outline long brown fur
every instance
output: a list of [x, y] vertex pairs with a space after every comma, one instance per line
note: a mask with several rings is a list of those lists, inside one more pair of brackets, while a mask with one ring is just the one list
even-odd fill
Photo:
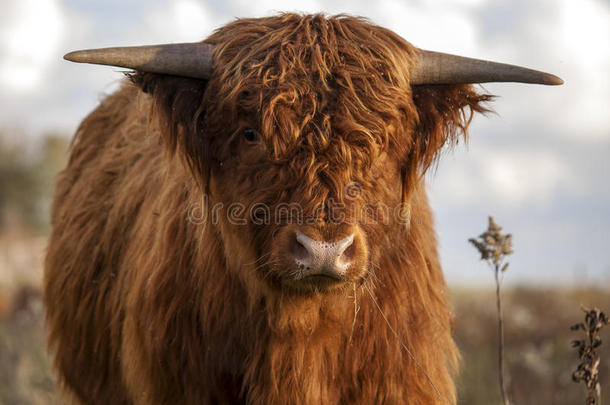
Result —
[[[472, 116], [490, 96], [477, 94], [470, 86], [409, 86], [409, 71], [418, 55], [416, 49], [392, 32], [355, 17], [283, 14], [269, 18], [237, 20], [219, 29], [205, 41], [216, 45], [214, 73], [209, 81], [137, 73], [84, 120], [76, 133], [67, 169], [59, 177], [52, 213], [53, 229], [48, 248], [44, 285], [49, 339], [61, 383], [67, 394], [84, 404], [424, 404], [456, 402], [454, 381], [459, 355], [452, 339], [450, 306], [438, 258], [433, 222], [422, 177], [446, 143], [455, 143], [466, 130]], [[318, 232], [332, 234], [327, 202], [346, 202], [345, 188], [357, 183], [356, 207], [381, 202], [390, 207], [403, 206], [410, 216], [408, 224], [389, 218], [347, 216], [358, 228], [364, 241], [360, 252], [366, 272], [353, 275], [353, 282], [332, 291], [302, 291], [285, 286], [281, 239], [291, 223], [232, 223], [227, 216], [230, 203], [278, 205], [297, 202]], [[193, 222], [193, 212], [205, 213], [222, 202], [217, 221]], [[241, 134], [248, 127], [260, 133], [260, 143], [246, 142]]]

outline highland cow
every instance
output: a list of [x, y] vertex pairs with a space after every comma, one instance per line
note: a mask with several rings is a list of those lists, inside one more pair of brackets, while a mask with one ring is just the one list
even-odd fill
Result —
[[432, 216], [422, 178], [445, 144], [455, 144], [465, 133], [474, 112], [484, 112], [490, 96], [476, 91], [470, 84], [493, 81], [560, 84], [555, 76], [523, 68], [419, 50], [392, 32], [356, 17], [284, 14], [267, 18], [237, 20], [221, 28], [201, 43], [79, 51], [65, 56], [74, 61], [120, 66], [132, 69], [121, 89], [106, 98], [80, 125], [73, 142], [68, 166], [59, 177], [52, 212], [52, 232], [47, 253], [44, 286], [49, 341], [62, 388], [77, 404], [424, 404], [457, 402], [454, 384], [459, 355], [452, 337], [452, 320], [445, 283], [439, 263]]

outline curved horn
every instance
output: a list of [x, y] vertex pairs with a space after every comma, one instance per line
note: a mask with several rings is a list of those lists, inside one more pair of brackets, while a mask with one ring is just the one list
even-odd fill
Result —
[[65, 54], [64, 59], [75, 62], [115, 66], [153, 73], [168, 74], [202, 79], [206, 79], [210, 77], [213, 65], [212, 52], [213, 45], [200, 43], [184, 43], [146, 46], [106, 48], [76, 51]]
[[420, 50], [417, 64], [411, 72], [411, 84], [415, 85], [428, 84], [460, 84], [494, 82], [515, 82], [552, 85], [560, 85], [564, 83], [562, 79], [554, 75], [547, 73], [513, 65], [482, 60], [424, 50]]
[[[153, 73], [169, 74], [202, 79], [210, 78], [213, 64], [212, 53], [213, 45], [198, 42], [147, 46], [107, 48], [77, 51], [66, 54], [64, 58], [68, 61], [116, 66]], [[495, 82], [516, 82], [555, 85], [563, 84], [563, 80], [557, 76], [547, 73], [512, 65], [423, 50], [420, 50], [417, 64], [411, 73], [411, 81], [412, 85], [431, 84], [457, 84]]]

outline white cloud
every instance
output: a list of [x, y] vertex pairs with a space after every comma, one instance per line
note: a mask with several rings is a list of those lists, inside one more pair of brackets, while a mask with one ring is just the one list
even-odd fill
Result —
[[[610, 80], [608, 76], [610, 69], [610, 7], [599, 0], [543, 0], [530, 8], [524, 8], [519, 11], [522, 15], [507, 15], [503, 26], [489, 38], [483, 38], [483, 46], [479, 52], [486, 57], [548, 71], [557, 74], [565, 80], [565, 85], [556, 88], [536, 87], [531, 86], [524, 91], [523, 86], [501, 85], [488, 86], [510, 102], [505, 102], [500, 113], [512, 115], [515, 121], [526, 125], [536, 122], [544, 124], [546, 130], [567, 138], [571, 141], [576, 139], [580, 142], [598, 143], [610, 139]], [[506, 11], [498, 8], [495, 13]]]
[[560, 184], [566, 181], [569, 177], [559, 159], [546, 151], [530, 151], [507, 152], [501, 151], [494, 153], [488, 152], [484, 154], [485, 158], [482, 163], [482, 181], [486, 183], [487, 189], [496, 194], [502, 202], [515, 205], [527, 202], [547, 203], [553, 196]]
[[455, 8], [472, 7], [479, 7], [488, 2], [488, 0], [427, 0], [426, 3], [433, 5], [437, 7], [445, 7], [443, 8], [451, 7]]
[[324, 11], [325, 7], [318, 0], [305, 0], [301, 1], [295, 0], [288, 0], [284, 1], [270, 0], [253, 1], [249, 0], [233, 0], [229, 6], [229, 8], [235, 13], [239, 13], [234, 16], [237, 17], [257, 17], [264, 16], [280, 12], [305, 12], [314, 13]]
[[546, 205], [561, 193], [578, 193], [580, 188], [577, 179], [561, 157], [545, 149], [532, 148], [527, 150], [519, 147], [502, 148], [477, 145], [477, 151], [471, 150], [468, 154], [460, 153], [454, 158], [445, 155], [438, 174], [432, 180], [432, 199], [442, 204], [456, 206], [472, 206], [476, 204], [514, 209], [526, 204]]
[[468, 12], [468, 9], [447, 7], [441, 2], [416, 4], [412, 4], [397, 0], [386, 0], [377, 3], [375, 14], [380, 17], [378, 23], [392, 29], [416, 46], [427, 49], [462, 54], [471, 54], [476, 47], [477, 32], [473, 14]]
[[57, 0], [21, 0], [17, 2], [12, 2], [5, 6], [0, 19], [0, 86], [6, 90], [21, 92], [32, 91], [38, 86], [47, 68], [55, 56], [64, 30], [64, 19]]
[[557, 23], [558, 27], [557, 39], [564, 54], [564, 62], [570, 76], [566, 80], [573, 79], [577, 85], [570, 86], [571, 93], [564, 107], [566, 124], [570, 125], [575, 137], [601, 136], [607, 139], [610, 135], [610, 80], [608, 76], [610, 69], [610, 7], [598, 0], [580, 0], [576, 2], [569, 0], [561, 0], [561, 11], [560, 18]]
[[142, 24], [135, 27], [133, 31], [128, 34], [129, 38], [137, 36], [139, 42], [144, 43], [163, 42], [161, 43], [176, 42], [191, 42], [203, 39], [209, 35], [213, 29], [217, 28], [218, 22], [212, 12], [201, 2], [193, 0], [181, 0], [177, 1], [167, 1], [153, 7], [144, 15]]
[[590, 67], [598, 67], [607, 66], [609, 62], [609, 53], [602, 51], [610, 45], [610, 8], [598, 0], [580, 0], [576, 2], [569, 0], [560, 0], [560, 18], [557, 23], [560, 28], [557, 38], [562, 47], [570, 52], [570, 60], [586, 69]]

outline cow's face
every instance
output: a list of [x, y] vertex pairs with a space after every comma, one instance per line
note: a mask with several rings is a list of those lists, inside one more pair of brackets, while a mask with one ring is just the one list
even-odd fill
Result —
[[159, 97], [169, 124], [167, 130], [176, 135], [169, 142], [182, 148], [196, 175], [210, 192], [209, 218], [215, 219], [223, 239], [227, 261], [235, 271], [249, 273], [277, 288], [294, 292], [332, 291], [356, 284], [378, 271], [383, 254], [391, 248], [398, 249], [409, 227], [410, 195], [426, 167], [430, 164], [445, 141], [469, 120], [463, 113], [463, 107], [477, 108], [482, 99], [467, 86], [434, 86], [411, 89], [408, 79], [414, 56], [413, 48], [393, 33], [358, 19], [315, 16], [284, 15], [267, 19], [240, 20], [225, 27], [208, 39], [215, 44], [215, 73], [207, 84], [187, 80], [155, 89], [141, 80], [143, 87]]
[[[227, 129], [226, 139], [219, 148], [218, 165], [213, 172], [212, 192], [215, 201], [227, 208], [219, 218], [221, 231], [225, 233], [225, 244], [230, 252], [245, 252], [241, 263], [254, 263], [258, 275], [280, 288], [298, 291], [326, 291], [362, 281], [372, 269], [372, 264], [378, 262], [379, 248], [386, 245], [391, 234], [394, 241], [409, 222], [401, 205], [402, 166], [398, 148], [390, 150], [390, 138], [404, 136], [385, 124], [382, 118], [371, 112], [367, 122], [364, 117], [356, 118], [350, 115], [359, 113], [341, 111], [342, 105], [355, 102], [339, 90], [339, 86], [299, 96], [291, 86], [312, 88], [312, 77], [304, 77], [300, 83], [294, 79], [286, 83], [289, 92], [295, 92], [288, 102], [283, 90], [275, 89], [244, 94], [240, 105], [247, 105], [254, 99], [278, 99], [248, 112], [239, 113], [240, 118]], [[255, 113], [260, 108], [262, 116]], [[275, 111], [269, 111], [271, 103]]]

